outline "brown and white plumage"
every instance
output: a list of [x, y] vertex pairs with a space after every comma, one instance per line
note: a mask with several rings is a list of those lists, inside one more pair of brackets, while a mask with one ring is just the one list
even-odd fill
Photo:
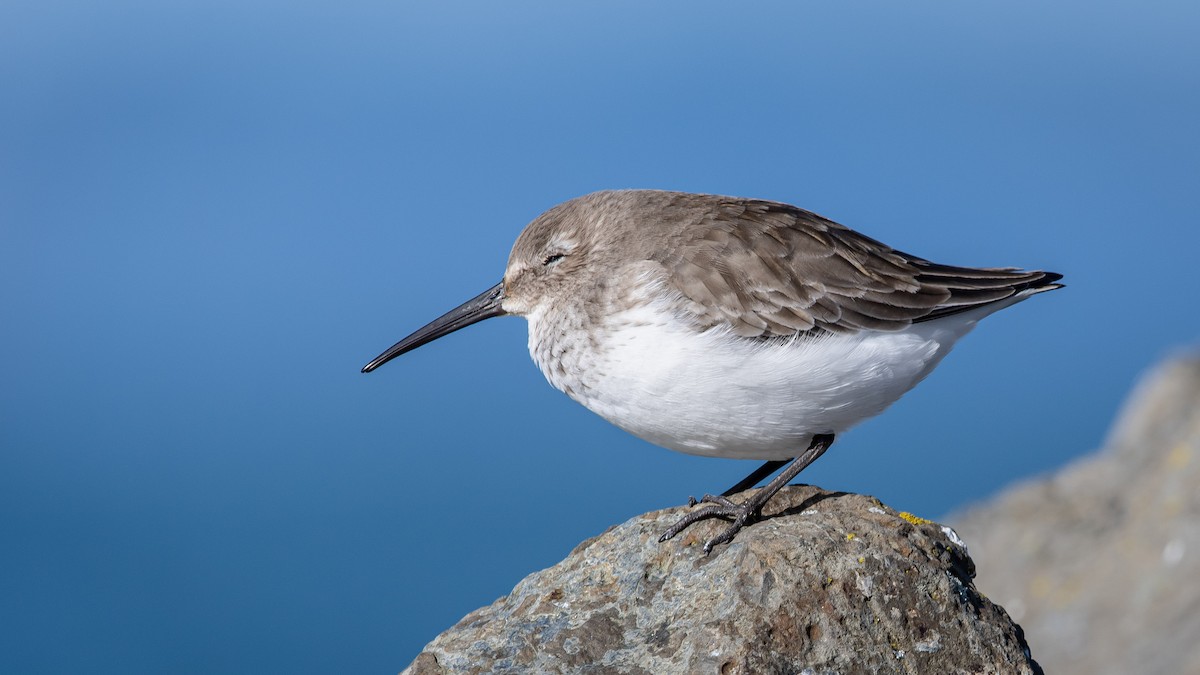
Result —
[[[364, 372], [438, 337], [488, 317], [514, 313], [529, 320], [529, 352], [551, 384], [612, 423], [658, 445], [693, 454], [769, 460], [764, 470], [798, 458], [764, 490], [739, 505], [721, 497], [676, 524], [664, 539], [702, 518], [724, 515], [735, 522], [704, 547], [729, 540], [780, 487], [827, 449], [836, 434], [882, 411], [922, 380], [981, 318], [1039, 292], [1060, 288], [1059, 274], [1010, 268], [969, 268], [937, 264], [897, 250], [808, 211], [777, 202], [675, 192], [632, 190], [593, 193], [558, 205], [531, 222], [516, 240], [502, 282], [409, 336], [365, 366]], [[759, 470], [738, 486], [752, 484], [765, 472]]]
[[778, 202], [711, 195], [641, 190], [596, 192], [559, 205], [531, 223], [515, 245], [510, 265], [556, 249], [549, 240], [591, 241], [596, 250], [623, 250], [626, 264], [659, 263], [666, 285], [683, 296], [682, 308], [702, 330], [725, 324], [741, 337], [788, 337], [813, 330], [840, 333], [862, 330], [900, 330], [916, 322], [931, 320], [1013, 297], [1028, 290], [1057, 288], [1058, 274], [1012, 268], [969, 268], [937, 264], [895, 249], [809, 211]]
[[814, 434], [837, 433], [880, 412], [927, 375], [978, 319], [1037, 292], [1057, 288], [1058, 274], [1003, 268], [979, 269], [941, 265], [904, 253], [808, 211], [777, 202], [661, 191], [630, 190], [593, 193], [558, 205], [530, 223], [515, 243], [504, 279], [504, 310], [530, 320], [530, 354], [553, 385], [615, 424], [654, 443], [685, 452], [717, 456], [768, 459], [788, 458]]

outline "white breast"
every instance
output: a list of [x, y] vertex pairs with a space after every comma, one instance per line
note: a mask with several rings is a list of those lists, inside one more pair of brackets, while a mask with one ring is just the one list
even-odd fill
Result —
[[948, 352], [955, 341], [971, 329], [983, 313], [970, 313], [917, 324], [898, 332], [865, 331], [852, 335], [829, 335], [785, 341], [755, 341], [737, 337], [719, 328], [698, 332], [655, 304], [641, 305], [607, 318], [603, 333], [589, 334], [582, 325], [547, 320], [541, 313], [530, 314], [530, 353], [551, 384], [615, 425], [657, 445], [692, 454], [733, 458], [788, 459], [799, 453], [815, 433], [841, 433], [853, 425], [879, 413], [923, 379]]

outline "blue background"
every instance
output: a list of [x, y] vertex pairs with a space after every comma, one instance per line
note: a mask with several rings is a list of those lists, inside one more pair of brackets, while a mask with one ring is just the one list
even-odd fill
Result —
[[771, 198], [810, 208], [905, 250], [951, 264], [1040, 267], [1064, 273], [1069, 286], [989, 318], [927, 382], [881, 417], [848, 434], [802, 478], [828, 488], [874, 494], [895, 507], [935, 517], [1022, 478], [1055, 469], [1100, 445], [1111, 417], [1140, 370], [1198, 338], [1197, 216], [1200, 212], [1200, 6], [1193, 2], [513, 3], [35, 2], [0, 6], [0, 672], [397, 672], [438, 632], [612, 524], [733, 483], [756, 464], [676, 455], [625, 435], [550, 388], [526, 356], [524, 321], [498, 318], [449, 337], [364, 376], [357, 369], [404, 334], [500, 280], [510, 244], [527, 221], [555, 203], [599, 188], [648, 187]]

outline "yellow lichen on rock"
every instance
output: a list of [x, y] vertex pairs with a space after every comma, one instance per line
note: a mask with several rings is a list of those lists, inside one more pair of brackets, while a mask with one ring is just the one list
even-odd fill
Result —
[[920, 517], [908, 512], [901, 512], [897, 515], [903, 519], [914, 525], [923, 525], [932, 523], [933, 521], [926, 519]]

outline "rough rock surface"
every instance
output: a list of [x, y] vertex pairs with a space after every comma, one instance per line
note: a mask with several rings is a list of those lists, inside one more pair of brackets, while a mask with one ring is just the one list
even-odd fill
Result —
[[980, 566], [978, 585], [983, 592], [1005, 605], [1026, 629], [1030, 643], [1048, 672], [1059, 674], [1131, 673], [1171, 675], [1200, 673], [1200, 357], [1166, 363], [1145, 379], [1130, 398], [1102, 451], [1047, 478], [1021, 485], [951, 521], [965, 538]]
[[1019, 629], [1002, 609], [978, 593], [972, 583], [973, 564], [953, 535], [937, 524], [897, 513], [867, 496], [826, 492], [808, 485], [785, 488], [768, 506], [768, 517], [740, 533], [733, 543], [704, 556], [700, 544], [724, 525], [719, 521], [700, 522], [675, 540], [659, 544], [658, 535], [687, 510], [682, 507], [642, 515], [579, 545], [563, 562], [525, 578], [510, 595], [472, 613], [429, 644], [404, 673], [423, 675], [438, 673], [812, 673], [1039, 673]]

